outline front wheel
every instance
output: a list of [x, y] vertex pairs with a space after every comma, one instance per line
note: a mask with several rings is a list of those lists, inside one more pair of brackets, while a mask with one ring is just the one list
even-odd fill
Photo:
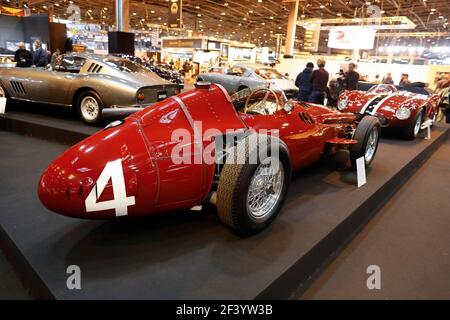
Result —
[[290, 175], [290, 164], [283, 151], [278, 154], [274, 153], [269, 149], [266, 156], [258, 157], [256, 164], [250, 161], [252, 152], [258, 152], [258, 150], [248, 151], [238, 154], [238, 158], [245, 161], [238, 161], [231, 163], [228, 159], [224, 166], [219, 180], [217, 194], [217, 210], [220, 220], [227, 225], [237, 234], [243, 236], [248, 236], [260, 232], [270, 224], [275, 218], [279, 212], [286, 195], [289, 183]]
[[416, 115], [412, 122], [408, 126], [404, 128], [404, 138], [407, 140], [414, 140], [417, 136], [420, 133], [424, 117], [424, 111], [422, 108]]
[[98, 124], [101, 119], [101, 115], [103, 107], [103, 104], [100, 97], [96, 92], [90, 90], [84, 92], [78, 97], [77, 102], [77, 110], [79, 115], [84, 122], [91, 125]]
[[365, 116], [361, 121], [356, 129], [353, 139], [358, 142], [350, 147], [350, 156], [351, 164], [354, 170], [356, 170], [357, 166], [356, 162], [358, 158], [364, 157], [366, 167], [370, 166], [374, 158], [378, 148], [380, 136], [380, 130], [381, 126], [379, 121], [376, 117], [370, 116]]

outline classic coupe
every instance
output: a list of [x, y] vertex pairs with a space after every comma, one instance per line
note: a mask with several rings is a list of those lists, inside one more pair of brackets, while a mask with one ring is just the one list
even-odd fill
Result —
[[233, 94], [241, 90], [249, 88], [254, 89], [264, 86], [271, 88], [282, 90], [288, 98], [295, 98], [298, 94], [298, 90], [293, 80], [286, 77], [273, 68], [264, 65], [240, 63], [229, 68], [227, 72], [223, 74], [215, 72], [200, 74], [197, 78], [197, 82], [205, 81], [222, 85], [226, 89], [229, 94]]
[[180, 93], [181, 88], [178, 84], [173, 84], [161, 78], [152, 72], [131, 61], [117, 57], [85, 54], [64, 54], [57, 58], [54, 63], [46, 67], [34, 68], [0, 68], [0, 94], [10, 99], [72, 107], [87, 124], [95, 124], [101, 121], [102, 108], [140, 108]]
[[66, 216], [90, 219], [105, 219], [120, 216], [141, 216], [181, 209], [197, 208], [206, 202], [215, 203], [220, 220], [238, 234], [245, 236], [259, 232], [269, 225], [279, 212], [287, 192], [292, 171], [305, 167], [342, 149], [348, 149], [352, 166], [356, 168], [356, 162], [371, 165], [378, 147], [380, 126], [378, 118], [367, 116], [357, 125], [353, 113], [341, 113], [319, 105], [311, 105], [287, 100], [284, 94], [268, 88], [248, 89], [230, 97], [223, 86], [198, 82], [195, 89], [167, 99], [131, 115], [124, 120], [111, 123], [106, 128], [74, 146], [50, 164], [40, 178], [38, 189], [39, 198], [48, 209]]
[[440, 98], [439, 95], [430, 93], [423, 87], [412, 86], [408, 92], [405, 88], [399, 89], [392, 85], [381, 84], [373, 86], [370, 90], [365, 92], [361, 91], [345, 91], [340, 95], [337, 106], [340, 111], [354, 113], [359, 120], [368, 115], [377, 117], [383, 127], [400, 128], [405, 139], [412, 140], [417, 136], [424, 126], [431, 125], [434, 123], [438, 110]]

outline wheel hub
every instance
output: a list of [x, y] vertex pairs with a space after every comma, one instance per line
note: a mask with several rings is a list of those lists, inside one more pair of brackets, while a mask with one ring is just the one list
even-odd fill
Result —
[[377, 147], [378, 139], [378, 129], [376, 128], [374, 128], [370, 134], [367, 143], [365, 155], [365, 162], [368, 163], [371, 161], [374, 156]]
[[268, 218], [271, 214], [281, 198], [284, 182], [284, 168], [282, 163], [278, 159], [272, 158], [267, 158], [258, 166], [251, 180], [247, 196], [247, 206], [250, 216], [257, 220]]

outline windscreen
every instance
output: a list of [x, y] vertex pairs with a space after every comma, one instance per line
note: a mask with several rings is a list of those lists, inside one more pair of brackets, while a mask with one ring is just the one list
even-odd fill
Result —
[[147, 72], [148, 70], [144, 67], [134, 62], [130, 61], [126, 59], [117, 58], [117, 59], [110, 58], [105, 60], [105, 63], [112, 67], [124, 72], [135, 73]]
[[267, 80], [284, 79], [284, 76], [277, 71], [278, 70], [268, 68], [264, 68], [262, 69], [258, 69], [254, 72], [256, 73], [263, 78]]

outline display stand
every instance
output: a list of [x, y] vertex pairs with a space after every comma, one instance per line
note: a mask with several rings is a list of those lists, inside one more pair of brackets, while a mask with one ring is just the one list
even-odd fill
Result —
[[[356, 188], [356, 173], [349, 169], [342, 170], [342, 161], [325, 161], [295, 174], [292, 180], [287, 198], [279, 215], [270, 228], [251, 238], [239, 238], [222, 225], [213, 210], [205, 208], [201, 213], [189, 211], [174, 212], [148, 218], [107, 221], [90, 221], [68, 218], [50, 212], [41, 205], [36, 194], [36, 186], [43, 169], [69, 146], [4, 130], [0, 136], [0, 144], [4, 147], [0, 156], [0, 166], [7, 169], [2, 172], [2, 184], [5, 194], [0, 199], [0, 246], [8, 249], [8, 256], [36, 297], [63, 299], [246, 299], [287, 298], [296, 296], [306, 288], [312, 280], [374, 215], [447, 137], [447, 128], [434, 126], [432, 140], [406, 141], [391, 139], [381, 141], [375, 160], [367, 171], [368, 183], [362, 188]], [[67, 289], [67, 269], [72, 264], [81, 268], [81, 290]], [[0, 116], [0, 128], [19, 128], [9, 114]], [[82, 123], [72, 140], [76, 140], [84, 127]]]

